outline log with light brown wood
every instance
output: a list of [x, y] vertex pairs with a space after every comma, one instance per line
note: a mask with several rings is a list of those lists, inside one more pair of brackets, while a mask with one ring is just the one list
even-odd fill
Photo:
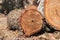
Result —
[[[43, 17], [39, 11], [37, 11], [37, 7], [33, 5], [30, 5], [24, 10], [24, 13], [22, 13], [21, 17], [20, 17], [20, 24], [22, 28], [23, 29], [26, 36], [29, 36], [41, 30], [42, 27], [43, 21], [42, 19], [43, 19]], [[22, 12], [23, 12], [23, 11]]]
[[60, 0], [45, 0], [45, 3], [44, 8], [46, 21], [55, 29], [58, 30], [60, 30]]

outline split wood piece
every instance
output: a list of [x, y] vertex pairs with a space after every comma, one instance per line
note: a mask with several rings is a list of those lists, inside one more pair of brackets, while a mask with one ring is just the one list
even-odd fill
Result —
[[37, 12], [36, 6], [32, 5], [28, 6], [20, 18], [20, 24], [23, 29], [26, 36], [30, 36], [35, 33], [41, 30], [43, 22], [42, 18], [43, 20], [43, 18], [40, 12], [38, 10]]
[[7, 29], [8, 24], [7, 23], [7, 17], [4, 15], [0, 13], [0, 30], [5, 29]]
[[44, 9], [45, 13], [45, 17], [47, 21], [51, 26], [57, 30], [60, 30], [60, 0], [45, 0], [45, 4]]

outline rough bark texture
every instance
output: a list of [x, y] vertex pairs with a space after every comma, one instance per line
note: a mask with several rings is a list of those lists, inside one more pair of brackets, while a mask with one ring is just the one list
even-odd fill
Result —
[[7, 21], [7, 17], [5, 15], [0, 13], [0, 30], [5, 29], [7, 29], [8, 25]]

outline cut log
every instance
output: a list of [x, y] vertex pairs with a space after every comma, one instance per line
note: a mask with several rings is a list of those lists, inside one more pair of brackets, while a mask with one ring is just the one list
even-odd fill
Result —
[[[15, 30], [18, 29], [19, 25], [18, 26], [19, 22], [18, 24], [18, 18], [20, 17], [21, 13], [22, 10], [20, 9], [15, 9], [11, 11], [8, 15], [8, 19], [9, 25], [9, 29], [14, 29], [15, 27]], [[21, 28], [20, 27], [20, 29], [21, 29]]]
[[60, 0], [45, 0], [45, 4], [44, 8], [46, 21], [55, 29], [58, 30], [60, 30]]
[[28, 6], [20, 18], [20, 24], [22, 28], [23, 29], [26, 36], [29, 36], [41, 30], [43, 22], [42, 18], [43, 20], [43, 18], [40, 12], [38, 10], [37, 12], [36, 6], [32, 5]]

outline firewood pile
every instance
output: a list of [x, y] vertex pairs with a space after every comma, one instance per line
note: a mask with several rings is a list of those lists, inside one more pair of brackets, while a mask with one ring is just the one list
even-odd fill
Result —
[[0, 40], [60, 40], [60, 6], [59, 3], [60, 5], [60, 0], [0, 0]]

